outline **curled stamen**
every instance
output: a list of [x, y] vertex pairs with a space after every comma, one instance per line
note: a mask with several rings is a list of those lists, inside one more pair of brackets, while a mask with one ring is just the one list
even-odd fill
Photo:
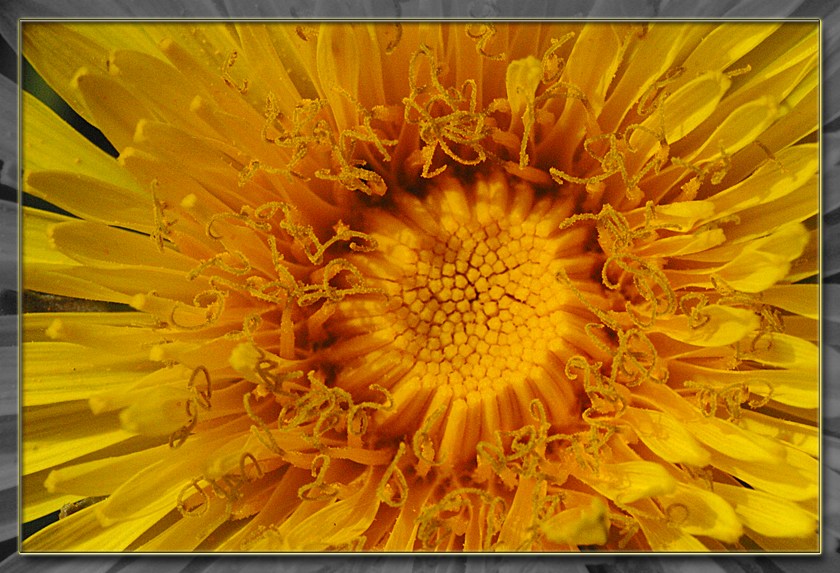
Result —
[[702, 413], [706, 417], [714, 417], [717, 411], [719, 394], [716, 389], [707, 384], [690, 380], [688, 380], [683, 383], [684, 388], [697, 390], [695, 395]]
[[[338, 301], [349, 295], [356, 294], [373, 294], [382, 293], [381, 289], [366, 286], [364, 277], [357, 267], [345, 259], [333, 259], [323, 268], [323, 278], [321, 284], [306, 285], [300, 289], [301, 293], [298, 298], [298, 306], [304, 307], [324, 299], [334, 302]], [[333, 286], [330, 281], [343, 274], [349, 287], [341, 288]]]
[[[239, 462], [240, 474], [245, 481], [254, 481], [264, 477], [264, 472], [255, 456], [249, 452], [245, 452], [240, 458]], [[255, 468], [255, 473], [253, 476], [248, 474], [245, 463], [246, 461], [251, 461], [251, 467]]]
[[335, 484], [325, 484], [324, 482], [330, 463], [330, 457], [324, 454], [320, 454], [313, 459], [311, 466], [311, 475], [316, 479], [312, 483], [301, 486], [298, 490], [298, 496], [301, 500], [310, 501], [325, 501], [334, 497], [338, 492], [338, 486]]
[[673, 503], [664, 508], [667, 523], [669, 526], [678, 527], [683, 524], [688, 520], [690, 513], [688, 508], [685, 504], [679, 503]]
[[[217, 255], [204, 261], [187, 275], [188, 280], [193, 280], [199, 276], [203, 271], [212, 266], [217, 267], [224, 271], [234, 275], [241, 276], [249, 272], [252, 268], [250, 262], [241, 251], [229, 251], [225, 253]], [[238, 259], [242, 266], [238, 267], [231, 265], [224, 261], [224, 254], [228, 254]]]
[[609, 257], [602, 268], [602, 279], [605, 286], [610, 289], [617, 290], [621, 286], [620, 282], [613, 282], [608, 275], [610, 264], [614, 264], [624, 272], [631, 276], [637, 292], [647, 304], [650, 317], [644, 317], [636, 310], [637, 306], [629, 301], [625, 303], [625, 307], [633, 322], [641, 327], [650, 327], [659, 315], [673, 312], [676, 307], [676, 296], [663, 272], [642, 259], [633, 255], [625, 254], [619, 257]]
[[[487, 52], [486, 47], [496, 33], [495, 24], [488, 22], [485, 23], [471, 23], [466, 25], [465, 30], [467, 36], [476, 41], [476, 49], [479, 54], [491, 60], [504, 60], [506, 56], [504, 52], [498, 54], [492, 55]], [[475, 34], [472, 29], [476, 27], [480, 30]]]
[[350, 101], [356, 108], [359, 115], [363, 123], [352, 130], [346, 130], [341, 133], [340, 140], [340, 148], [346, 151], [353, 149], [347, 140], [373, 143], [382, 156], [385, 161], [390, 161], [391, 157], [385, 146], [396, 146], [399, 140], [392, 140], [382, 139], [372, 126], [371, 122], [376, 116], [377, 107], [380, 111], [384, 106], [378, 106], [372, 110], [368, 110], [362, 106], [359, 101], [343, 88], [336, 87], [335, 90]]
[[370, 388], [381, 393], [385, 396], [385, 402], [381, 404], [374, 402], [362, 402], [351, 407], [347, 415], [347, 426], [348, 432], [352, 435], [360, 436], [366, 432], [369, 419], [369, 415], [364, 409], [387, 412], [393, 408], [394, 404], [393, 398], [390, 392], [385, 388], [377, 384], [372, 384]]
[[543, 73], [542, 79], [542, 83], [547, 85], [556, 83], [562, 75], [565, 68], [565, 59], [557, 57], [556, 53], [567, 41], [574, 37], [574, 32], [569, 32], [558, 39], [551, 38], [551, 46], [547, 49], [542, 58], [541, 64]]
[[604, 325], [614, 331], [618, 331], [620, 328], [618, 322], [600, 308], [586, 299], [583, 294], [566, 274], [565, 270], [561, 269], [555, 274], [556, 278], [564, 283], [587, 308], [601, 320]]
[[463, 487], [450, 492], [443, 497], [440, 502], [425, 508], [417, 518], [417, 538], [422, 544], [424, 548], [436, 548], [443, 544], [447, 536], [466, 527], [465, 518], [461, 515], [463, 511], [475, 506], [472, 497], [476, 497], [487, 507], [488, 512], [485, 518], [484, 549], [490, 549], [492, 545], [492, 539], [501, 529], [503, 519], [498, 516], [506, 515], [507, 509], [504, 499], [494, 496], [483, 490], [475, 488]]
[[751, 64], [747, 64], [741, 67], [734, 70], [726, 71], [724, 73], [729, 79], [736, 77], [749, 73], [752, 69]]
[[[692, 329], [698, 329], [708, 323], [711, 318], [707, 312], [703, 312], [708, 303], [708, 297], [702, 293], [687, 293], [680, 298], [679, 306], [682, 312], [689, 317], [689, 327]], [[691, 305], [692, 301], [696, 304]]]
[[222, 67], [223, 81], [230, 87], [234, 88], [242, 94], [245, 94], [248, 90], [248, 80], [244, 79], [241, 86], [236, 84], [230, 72], [238, 57], [238, 53], [236, 51], [232, 51]]
[[[474, 80], [466, 80], [460, 89], [444, 87], [439, 80], [440, 69], [433, 51], [427, 45], [421, 45], [409, 61], [409, 77], [410, 95], [402, 100], [405, 106], [404, 117], [406, 122], [419, 125], [421, 138], [424, 144], [420, 154], [424, 161], [421, 177], [433, 178], [447, 169], [446, 163], [432, 171], [432, 162], [438, 149], [456, 162], [465, 165], [476, 165], [487, 159], [488, 153], [480, 143], [491, 134], [492, 129], [486, 122], [486, 117], [490, 110], [478, 111], [477, 88]], [[421, 55], [429, 61], [431, 85], [417, 85]], [[460, 144], [473, 153], [473, 158], [456, 153], [450, 144]]]
[[191, 434], [194, 427], [188, 424], [183, 426], [174, 432], [169, 436], [168, 444], [171, 449], [176, 449], [182, 446]]
[[447, 407], [447, 404], [441, 404], [424, 422], [420, 429], [414, 435], [412, 441], [412, 448], [415, 454], [421, 462], [429, 466], [439, 466], [443, 464], [446, 455], [445, 453], [440, 462], [434, 462], [435, 454], [434, 442], [430, 436], [431, 428], [444, 413]]
[[643, 117], [649, 115], [653, 110], [661, 108], [662, 103], [669, 95], [667, 92], [657, 93], [664, 87], [678, 79], [685, 71], [685, 67], [670, 68], [661, 79], [651, 84], [641, 97], [637, 106], [637, 113]]
[[250, 392], [243, 395], [243, 405], [247, 415], [256, 425], [251, 427], [252, 432], [266, 448], [276, 455], [281, 456], [286, 453], [282, 450], [276, 442], [270, 430], [264, 421], [253, 410], [250, 402], [252, 395]]
[[[176, 506], [180, 514], [185, 517], [200, 517], [205, 514], [209, 506], [209, 496], [203, 488], [199, 487], [199, 483], [200, 479], [194, 479], [180, 491], [177, 497]], [[187, 507], [185, 496], [189, 490], [193, 490], [195, 494], [198, 493], [201, 498], [201, 502], [197, 505], [191, 508]]]
[[[195, 391], [196, 393], [198, 405], [207, 410], [211, 409], [211, 403], [212, 387], [210, 375], [208, 369], [203, 366], [198, 366], [193, 371], [188, 382], [188, 388]], [[195, 386], [195, 379], [199, 373], [203, 374], [205, 381], [205, 390], [198, 390]]]
[[[226, 294], [217, 290], [207, 290], [197, 294], [193, 300], [194, 306], [190, 307], [179, 300], [175, 302], [170, 312], [169, 321], [174, 327], [185, 330], [200, 330], [215, 323], [220, 317], [224, 309], [224, 302]], [[205, 311], [205, 322], [193, 326], [182, 324], [176, 319], [176, 312], [183, 308], [192, 308], [190, 309], [203, 308]], [[206, 307], [201, 306], [206, 301]]]
[[159, 252], [163, 252], [165, 244], [165, 239], [169, 238], [171, 232], [171, 228], [177, 220], [167, 218], [166, 214], [168, 207], [166, 202], [160, 200], [157, 196], [157, 190], [159, 187], [159, 182], [155, 177], [150, 184], [150, 189], [153, 205], [153, 215], [154, 219], [153, 224], [154, 229], [150, 235], [155, 244]]
[[[398, 450], [385, 472], [377, 488], [377, 495], [380, 500], [391, 507], [402, 507], [406, 502], [408, 495], [408, 487], [406, 479], [403, 473], [398, 466], [399, 461], [406, 451], [406, 446], [405, 442], [401, 442]], [[385, 488], [392, 489], [390, 484], [394, 480], [396, 492], [392, 493]]]
[[171, 449], [176, 449], [181, 447], [192, 433], [198, 422], [198, 416], [195, 408], [196, 398], [190, 398], [185, 403], [185, 411], [187, 418], [187, 423], [174, 432], [169, 437], [168, 444]]

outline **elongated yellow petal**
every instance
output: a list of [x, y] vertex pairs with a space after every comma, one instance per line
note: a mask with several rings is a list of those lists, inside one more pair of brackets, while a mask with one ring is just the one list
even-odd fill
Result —
[[755, 412], [743, 411], [740, 423], [745, 429], [770, 437], [776, 438], [787, 443], [813, 457], [817, 457], [819, 453], [819, 433], [814, 427], [791, 421], [781, 419]]
[[592, 498], [591, 505], [561, 511], [548, 520], [540, 524], [540, 530], [548, 539], [556, 543], [568, 543], [574, 545], [602, 544], [606, 542], [608, 531], [608, 521], [606, 507], [600, 499]]
[[701, 467], [706, 465], [710, 458], [708, 451], [697, 441], [678, 419], [664, 412], [634, 408], [629, 408], [624, 414], [622, 419], [627, 421], [638, 436], [653, 452], [668, 461], [675, 463], [684, 463], [695, 466]]
[[701, 70], [712, 70], [723, 71], [759, 44], [779, 27], [779, 23], [744, 24], [740, 23], [725, 23], [710, 31], [686, 60], [684, 64], [688, 71]]
[[630, 503], [644, 498], [653, 497], [672, 492], [677, 483], [663, 466], [652, 462], [642, 461], [632, 461], [615, 464], [605, 464], [601, 466], [598, 477], [590, 483], [594, 488], [620, 503]]
[[756, 348], [750, 352], [750, 358], [764, 364], [776, 367], [807, 370], [815, 373], [818, 363], [819, 348], [813, 344], [795, 337], [779, 333], [772, 334], [773, 344]]
[[697, 439], [713, 449], [749, 462], [761, 462], [776, 463], [783, 458], [783, 448], [772, 441], [742, 430], [734, 424], [717, 418], [685, 421], [685, 427]]
[[103, 458], [51, 471], [43, 486], [51, 493], [64, 492], [84, 496], [104, 496], [110, 494], [131, 477], [158, 459], [166, 446], [152, 448], [124, 456]]
[[[817, 472], [818, 462], [806, 454], [802, 454], [805, 458], [797, 458], [799, 468], [786, 461], [770, 465], [717, 456], [712, 460], [715, 466], [737, 477], [756, 489], [793, 501], [802, 501], [815, 498], [818, 493]], [[792, 459], [791, 448], [788, 452], [787, 458]]]
[[723, 484], [715, 484], [715, 491], [732, 505], [738, 515], [743, 521], [745, 526], [769, 537], [803, 537], [811, 535], [817, 528], [817, 521], [815, 516], [793, 503], [759, 491]]
[[702, 314], [704, 318], [708, 317], [707, 321], [698, 326], [694, 325], [689, 316], [671, 316], [656, 320], [655, 330], [663, 333], [674, 339], [700, 346], [720, 346], [734, 343], [744, 338], [758, 328], [758, 317], [752, 312], [748, 310], [716, 305], [709, 305], [703, 309]]
[[126, 389], [135, 383], [154, 366], [148, 363], [138, 362], [136, 358], [129, 358], [110, 355], [75, 344], [59, 342], [37, 342], [23, 344], [23, 372], [27, 379], [27, 384], [23, 402], [24, 406], [36, 406], [76, 400], [85, 400], [97, 391], [119, 389]]
[[[64, 171], [104, 181], [111, 185], [135, 194], [134, 201], [138, 200], [140, 193], [136, 183], [129, 175], [119, 168], [116, 160], [92, 143], [62, 120], [42, 102], [27, 92], [23, 92], [21, 104], [27, 127], [22, 133], [23, 168], [26, 173], [41, 171]], [[133, 204], [127, 203], [124, 207], [131, 208]]]
[[60, 408], [53, 406], [45, 406], [36, 414], [30, 412], [23, 416], [23, 443], [21, 463], [21, 473], [25, 475], [47, 469], [103, 449], [131, 438], [135, 434], [122, 430], [115, 416], [104, 416], [96, 419], [86, 415], [87, 405], [71, 402], [69, 408]]
[[148, 237], [99, 224], [80, 221], [70, 221], [50, 227], [47, 234], [57, 249], [85, 264], [108, 268], [143, 267], [161, 267], [188, 272], [197, 266], [198, 262], [190, 258], [168, 249], [161, 252], [157, 250], [153, 241]]
[[665, 509], [666, 513], [673, 524], [687, 533], [694, 535], [704, 535], [730, 543], [736, 542], [742, 534], [742, 524], [735, 511], [721, 496], [715, 493], [695, 487], [680, 484], [675, 493], [659, 498]]
[[160, 510], [146, 517], [133, 521], [131, 528], [101, 528], [95, 517], [95, 505], [69, 516], [64, 520], [42, 530], [25, 540], [21, 547], [24, 552], [63, 551], [98, 552], [109, 551], [116, 552], [123, 551], [146, 530], [162, 518], [170, 509]]
[[93, 124], [98, 125], [108, 139], [118, 151], [129, 145], [132, 141], [136, 126], [140, 119], [157, 119], [156, 115], [131, 93], [111, 77], [92, 72], [86, 68], [81, 68], [73, 77], [71, 84], [73, 88], [79, 91], [93, 118]]
[[345, 499], [329, 503], [322, 508], [301, 520], [291, 519], [275, 531], [268, 531], [263, 538], [251, 547], [256, 550], [272, 547], [279, 541], [281, 548], [310, 551], [342, 546], [360, 535], [367, 529], [374, 518], [379, 505], [379, 499], [375, 494], [377, 482], [376, 476], [365, 476], [366, 484], [353, 494]]

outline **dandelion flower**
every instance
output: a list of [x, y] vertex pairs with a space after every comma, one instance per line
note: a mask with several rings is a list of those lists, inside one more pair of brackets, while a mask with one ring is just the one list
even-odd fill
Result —
[[23, 54], [59, 95], [113, 144], [113, 157], [88, 141], [36, 99], [23, 93], [23, 190], [62, 210], [23, 209], [24, 287], [33, 292], [115, 304], [119, 311], [32, 312], [23, 317], [23, 521], [61, 510], [62, 518], [23, 541], [23, 551], [564, 551], [593, 550], [714, 551], [818, 551], [818, 176], [819, 29], [816, 23], [365, 24], [27, 23], [23, 25]]

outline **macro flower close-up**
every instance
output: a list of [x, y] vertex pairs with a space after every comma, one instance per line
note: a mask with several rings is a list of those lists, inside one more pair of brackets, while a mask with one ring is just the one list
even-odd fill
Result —
[[66, 104], [104, 135], [105, 144], [93, 142], [30, 92], [21, 92], [22, 214], [22, 286], [43, 305], [24, 309], [21, 337], [21, 521], [27, 525], [59, 512], [60, 517], [22, 541], [22, 552], [528, 551], [816, 552], [820, 550], [820, 317], [820, 32], [818, 21], [461, 23], [25, 22], [21, 26], [21, 55]]

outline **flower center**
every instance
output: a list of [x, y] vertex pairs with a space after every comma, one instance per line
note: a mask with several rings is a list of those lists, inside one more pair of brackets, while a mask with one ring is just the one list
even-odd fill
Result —
[[[365, 213], [365, 231], [379, 243], [378, 252], [353, 259], [369, 285], [384, 292], [387, 297], [355, 297], [340, 302], [329, 327], [343, 340], [332, 349], [339, 368], [337, 383], [349, 391], [363, 393], [374, 383], [389, 389], [395, 401], [391, 412], [379, 414], [380, 427], [387, 435], [420, 433], [433, 442], [438, 456], [474, 461], [476, 442], [494, 439], [496, 430], [509, 431], [533, 422], [530, 403], [540, 399], [555, 427], [567, 427], [579, 422], [581, 388], [564, 374], [567, 358], [587, 351], [591, 342], [580, 335], [591, 318], [581, 306], [579, 296], [593, 281], [588, 279], [598, 259], [583, 249], [587, 238], [578, 230], [560, 230], [560, 224], [574, 211], [572, 199], [538, 198], [533, 188], [523, 183], [511, 186], [503, 175], [495, 175], [466, 186], [453, 179], [442, 179], [421, 199], [405, 192], [396, 196], [394, 207]], [[556, 277], [563, 270], [581, 291], [574, 293]]]

